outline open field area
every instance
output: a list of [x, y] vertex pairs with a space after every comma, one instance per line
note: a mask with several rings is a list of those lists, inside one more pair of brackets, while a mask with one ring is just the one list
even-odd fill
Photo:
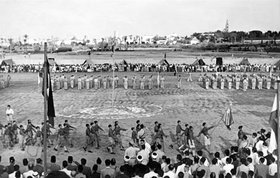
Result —
[[[215, 64], [216, 60], [213, 60], [213, 58], [218, 57], [223, 57], [224, 60], [224, 64], [229, 64], [240, 63], [243, 58], [248, 58], [251, 64], [273, 64], [277, 62], [280, 58], [280, 53], [270, 53], [268, 54], [264, 52], [263, 53], [257, 52], [234, 52], [230, 53], [220, 52], [195, 52], [183, 51], [161, 50], [149, 50], [147, 51], [117, 51], [114, 55], [115, 62], [119, 63], [123, 60], [125, 60], [129, 63], [153, 63], [157, 64], [163, 57], [166, 52], [168, 62], [181, 64], [183, 63], [187, 64], [191, 64], [198, 58], [203, 58], [206, 64]], [[81, 64], [87, 59], [91, 59], [95, 64], [112, 63], [112, 58], [111, 56], [112, 52], [92, 52], [91, 56], [87, 55], [69, 55], [58, 53], [60, 54], [48, 54], [48, 57], [52, 57], [56, 59], [57, 64]], [[34, 64], [43, 63], [43, 55], [41, 54], [22, 55], [16, 54], [7, 54], [6, 59], [12, 58], [16, 64]]]
[[[186, 123], [193, 126], [195, 135], [197, 135], [204, 121], [211, 125], [217, 124], [229, 103], [232, 102], [234, 124], [231, 131], [227, 130], [222, 121], [217, 127], [212, 134], [212, 147], [210, 151], [220, 151], [236, 143], [238, 127], [240, 125], [244, 125], [244, 131], [251, 133], [262, 128], [268, 129], [268, 122], [275, 90], [248, 90], [245, 92], [241, 90], [205, 90], [197, 80], [199, 73], [193, 74], [193, 82], [186, 82], [187, 74], [182, 74], [182, 88], [178, 89], [175, 87], [177, 79], [170, 73], [165, 73], [166, 85], [166, 89], [138, 90], [125, 90], [121, 87], [115, 89], [114, 96], [114, 106], [112, 109], [112, 89], [84, 90], [70, 89], [66, 90], [62, 89], [54, 92], [54, 101], [56, 113], [55, 124], [63, 123], [65, 119], [68, 119], [70, 124], [76, 127], [77, 131], [73, 134], [74, 140], [74, 147], [69, 149], [69, 154], [65, 153], [61, 150], [57, 153], [52, 148], [48, 150], [48, 158], [52, 155], [58, 155], [58, 163], [65, 159], [70, 154], [78, 161], [83, 157], [86, 157], [89, 165], [93, 165], [97, 157], [107, 158], [116, 157], [118, 162], [122, 162], [123, 152], [117, 149], [115, 155], [108, 154], [105, 146], [108, 145], [107, 133], [108, 129], [108, 124], [113, 124], [114, 120], [119, 120], [120, 126], [129, 130], [122, 132], [123, 138], [124, 146], [128, 147], [128, 141], [131, 135], [130, 128], [136, 126], [135, 122], [139, 119], [144, 123], [148, 130], [152, 130], [154, 121], [161, 122], [165, 133], [169, 136], [165, 139], [165, 153], [173, 158], [177, 153], [176, 149], [171, 149], [167, 146], [173, 143], [172, 137], [175, 131], [175, 127], [178, 119], [182, 121], [182, 125]], [[6, 105], [10, 104], [15, 112], [15, 117], [20, 124], [26, 125], [29, 118], [34, 125], [40, 125], [43, 120], [43, 98], [41, 92], [41, 87], [37, 85], [37, 73], [11, 73], [11, 87], [0, 90], [0, 122], [4, 124], [7, 122], [5, 116]], [[98, 120], [100, 126], [106, 131], [101, 133], [101, 149], [97, 150], [93, 148], [93, 153], [84, 152], [82, 148], [85, 142], [85, 124], [93, 121]], [[10, 156], [14, 156], [20, 165], [23, 157], [28, 157], [27, 153], [19, 149], [17, 144], [13, 150], [4, 149], [0, 143], [0, 152], [3, 164], [6, 165]], [[121, 72], [116, 73], [120, 79], [125, 75], [131, 77], [135, 75], [139, 76], [146, 73], [128, 73]], [[197, 147], [201, 147], [202, 138], [197, 138]], [[93, 75], [113, 75], [110, 73], [93, 73]], [[81, 72], [74, 75], [84, 75]]]

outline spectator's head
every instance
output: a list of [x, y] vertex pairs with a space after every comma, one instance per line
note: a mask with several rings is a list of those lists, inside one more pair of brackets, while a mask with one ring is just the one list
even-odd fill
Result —
[[[23, 166], [27, 166], [28, 165], [28, 161], [27, 158], [24, 158], [23, 161]], [[1, 159], [0, 161], [1, 163]]]
[[220, 158], [220, 154], [221, 153], [217, 152], [214, 154], [215, 158], [219, 159]]
[[124, 173], [125, 169], [125, 167], [124, 166], [120, 166], [120, 172], [123, 173]]
[[87, 160], [84, 158], [82, 158], [81, 161], [81, 165], [86, 165]]
[[262, 151], [258, 151], [258, 155], [259, 157], [263, 157], [263, 152]]
[[93, 173], [94, 172], [97, 172], [98, 168], [98, 165], [96, 164], [94, 164], [92, 168]]
[[231, 164], [231, 160], [232, 161], [230, 157], [229, 156], [226, 160], [227, 165], [228, 164]]
[[253, 158], [249, 157], [248, 156], [247, 161], [249, 164], [252, 163], [252, 159]]
[[106, 176], [105, 174], [105, 178], [111, 178], [111, 176], [107, 174]]
[[10, 109], [12, 107], [9, 105], [7, 105], [7, 108]]
[[162, 147], [161, 144], [158, 144], [157, 146], [158, 150], [161, 150]]
[[37, 164], [42, 164], [42, 159], [41, 158], [37, 158], [36, 161]]
[[169, 164], [168, 167], [169, 170], [172, 171], [173, 171], [175, 167], [174, 166], [173, 164]]
[[100, 165], [102, 164], [102, 161], [100, 157], [98, 157], [96, 161], [97, 164]]
[[83, 172], [83, 166], [82, 165], [78, 165], [77, 169], [79, 173]]
[[228, 172], [225, 176], [225, 178], [232, 178], [232, 175], [229, 173]]
[[113, 166], [115, 166], [116, 162], [115, 158], [113, 158], [110, 160], [110, 164]]
[[246, 165], [246, 159], [245, 158], [241, 158], [240, 162], [242, 163], [240, 164]]
[[259, 159], [260, 163], [262, 163], [263, 164], [265, 160], [266, 159], [262, 157]]
[[248, 177], [254, 177], [254, 172], [251, 170], [249, 170], [248, 175]]
[[71, 163], [73, 162], [73, 157], [72, 156], [68, 156], [68, 163], [72, 164]]
[[216, 176], [215, 172], [211, 172], [210, 177], [211, 178], [216, 178]]
[[202, 125], [202, 126], [206, 126], [206, 122], [205, 121]]
[[228, 149], [227, 148], [224, 152], [225, 156], [229, 156], [230, 154], [230, 150]]
[[21, 178], [21, 174], [20, 171], [16, 171], [15, 176], [15, 178]]
[[197, 153], [197, 155], [201, 157], [203, 154], [202, 150], [198, 150]]
[[14, 157], [10, 157], [9, 160], [10, 164], [14, 164], [15, 162], [15, 161]]
[[200, 164], [203, 165], [205, 163], [206, 159], [207, 158], [203, 157], [200, 159]]
[[247, 178], [247, 174], [246, 173], [242, 171], [241, 174], [241, 178]]
[[237, 171], [234, 167], [234, 169], [231, 169], [231, 175], [234, 176], [235, 176]]
[[212, 164], [215, 165], [217, 164], [217, 158], [213, 158], [212, 160]]
[[183, 172], [179, 172], [178, 174], [178, 178], [184, 178], [184, 173]]
[[197, 156], [194, 156], [194, 163], [197, 164], [199, 163], [199, 159], [201, 159]]
[[18, 171], [20, 167], [18, 166], [20, 165], [14, 165], [14, 171]]
[[68, 166], [68, 163], [65, 159], [62, 163], [62, 167], [65, 168]]
[[257, 137], [257, 133], [254, 132], [252, 135], [253, 138], [256, 138]]
[[182, 122], [179, 120], [178, 119], [177, 124], [180, 124]]
[[206, 171], [203, 169], [197, 172], [197, 174], [198, 178], [203, 178], [205, 175]]
[[131, 127], [131, 130], [134, 131], [135, 129], [135, 127]]
[[168, 166], [171, 162], [171, 159], [170, 158], [166, 158], [166, 163]]
[[177, 154], [176, 158], [178, 162], [182, 161], [182, 155], [181, 154]]
[[105, 162], [105, 164], [107, 167], [110, 166], [111, 162], [109, 159], [106, 159]]
[[51, 163], [56, 163], [56, 156], [52, 155], [51, 158]]
[[53, 171], [49, 173], [46, 177], [47, 178], [69, 178], [69, 177], [65, 172], [61, 171]]

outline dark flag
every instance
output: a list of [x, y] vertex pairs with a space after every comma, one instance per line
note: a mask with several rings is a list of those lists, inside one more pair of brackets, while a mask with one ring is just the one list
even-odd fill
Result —
[[231, 106], [229, 106], [223, 116], [223, 119], [224, 123], [229, 130], [231, 130], [231, 125], [234, 123], [232, 113]]
[[87, 60], [85, 60], [82, 65], [83, 67], [86, 63], [87, 65]]
[[[47, 94], [46, 98], [47, 102], [47, 115], [49, 119], [49, 123], [53, 126], [54, 126], [54, 122], [55, 112], [53, 98], [51, 83], [51, 78], [50, 74], [49, 67], [50, 66], [48, 60], [45, 60], [44, 65], [44, 71], [46, 68], [47, 72], [46, 71], [46, 77], [44, 72], [43, 74], [43, 78], [42, 93], [43, 97], [44, 95], [44, 89], [46, 88], [47, 90]], [[47, 80], [46, 83], [47, 86], [45, 87], [45, 80]]]
[[271, 154], [276, 148], [277, 150], [277, 139], [278, 135], [277, 126], [278, 113], [277, 106], [277, 95], [276, 93], [274, 100], [270, 116], [269, 123], [269, 124], [271, 128], [271, 132], [270, 141], [268, 149], [268, 150]]
[[164, 55], [164, 59], [166, 59], [167, 55], [166, 57], [166, 52]]

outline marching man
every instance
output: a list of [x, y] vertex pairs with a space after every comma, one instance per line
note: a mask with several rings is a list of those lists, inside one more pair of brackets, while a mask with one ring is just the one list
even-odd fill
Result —
[[208, 132], [209, 130], [215, 127], [216, 126], [212, 126], [208, 127], [207, 128], [206, 123], [205, 121], [202, 125], [203, 127], [197, 136], [198, 138], [202, 133], [204, 137], [204, 144], [207, 150], [208, 150], [209, 152], [211, 143], [210, 140], [210, 134]]

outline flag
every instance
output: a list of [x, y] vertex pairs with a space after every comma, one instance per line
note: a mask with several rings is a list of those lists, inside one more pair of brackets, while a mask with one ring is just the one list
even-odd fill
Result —
[[38, 85], [40, 85], [41, 80], [40, 73], [41, 72], [38, 72], [38, 76], [37, 81], [38, 79]]
[[277, 107], [278, 107], [277, 104], [277, 95], [276, 93], [274, 100], [270, 116], [269, 123], [269, 124], [271, 128], [271, 134], [270, 141], [268, 149], [268, 150], [271, 154], [276, 148], [277, 150], [277, 138], [276, 136], [278, 135], [277, 126], [278, 113], [276, 112], [278, 112]]
[[164, 59], [166, 59], [167, 55], [166, 57], [166, 52], [164, 55]]
[[231, 106], [229, 106], [226, 110], [223, 116], [223, 120], [226, 127], [230, 130], [231, 130], [230, 126], [234, 123], [232, 113]]
[[[47, 104], [47, 115], [49, 119], [49, 123], [53, 126], [54, 126], [54, 122], [55, 112], [53, 98], [51, 83], [51, 78], [50, 74], [49, 67], [50, 66], [48, 60], [45, 60], [44, 65], [44, 70], [47, 70], [46, 75], [45, 77], [45, 73], [44, 71], [43, 77], [42, 94], [44, 97], [44, 93], [45, 87], [47, 90], [47, 94], [46, 98]], [[46, 83], [46, 87], [45, 84], [45, 80], [47, 80]]]

